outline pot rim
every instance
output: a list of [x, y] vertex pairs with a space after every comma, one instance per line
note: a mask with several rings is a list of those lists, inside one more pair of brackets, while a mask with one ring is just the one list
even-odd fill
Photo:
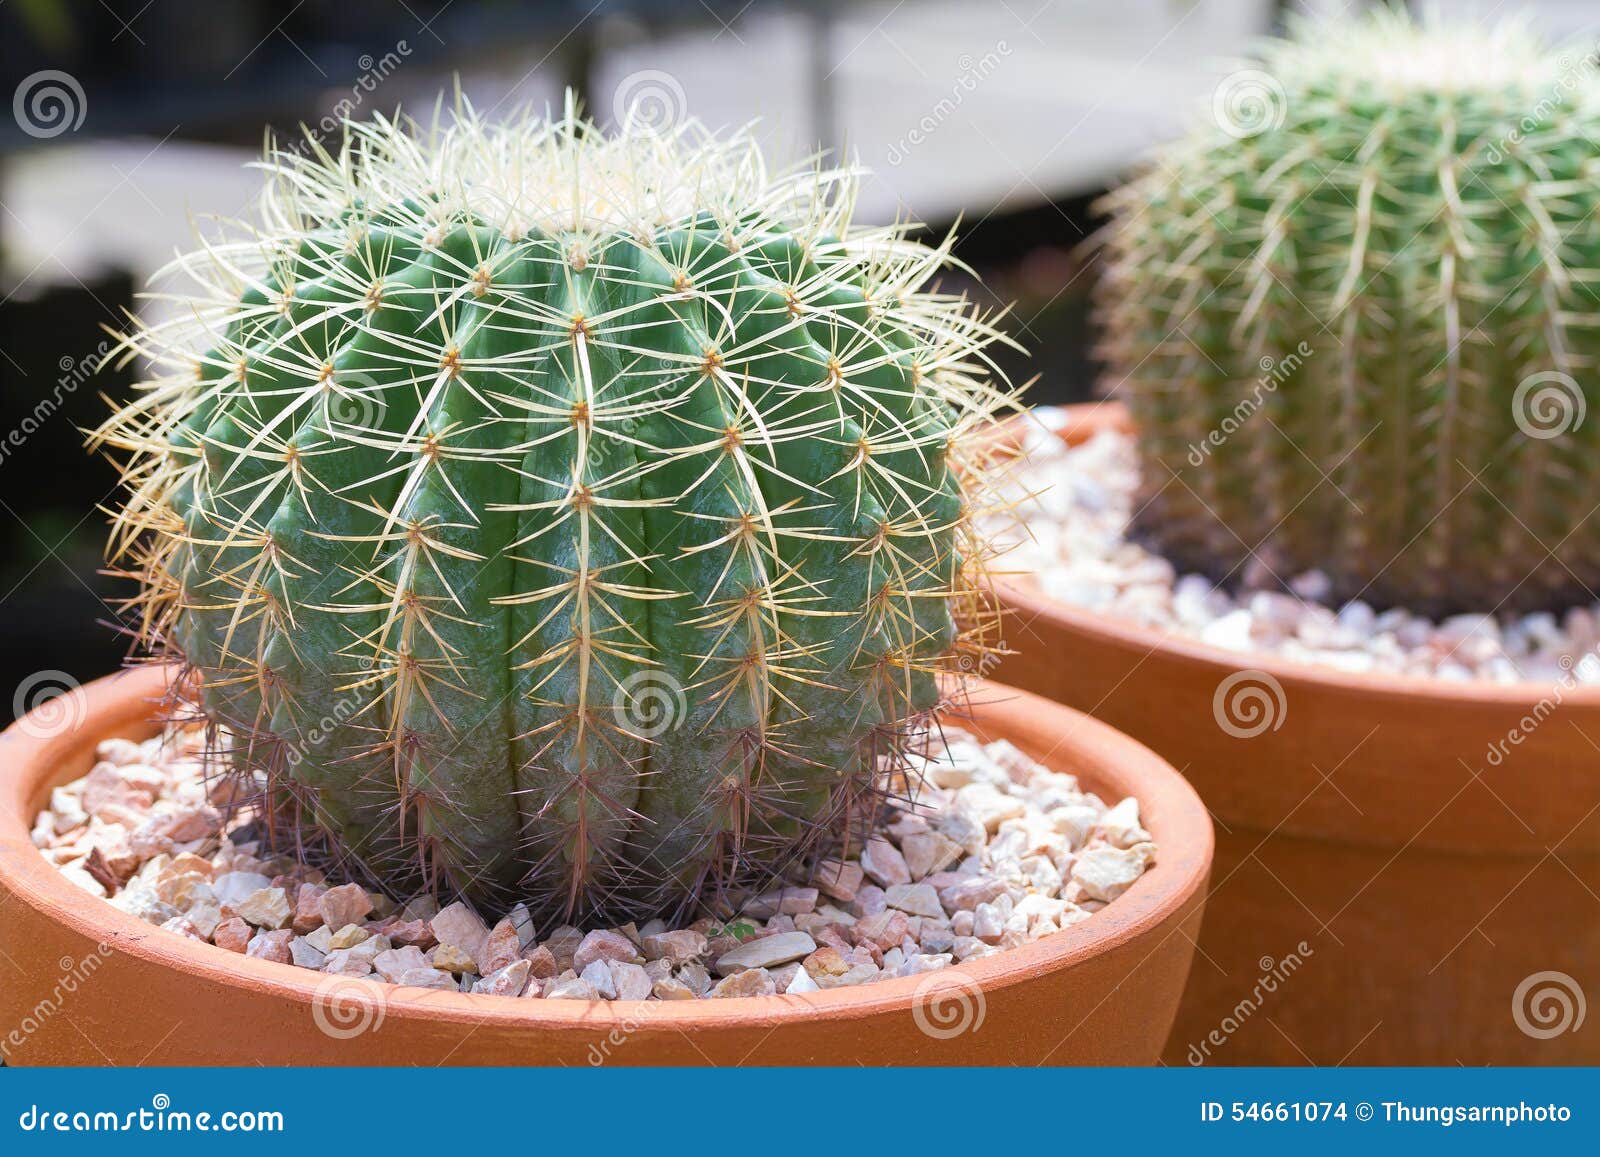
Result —
[[[1003, 597], [1008, 613], [1033, 618], [1046, 615], [1064, 622], [1069, 629], [1099, 642], [1147, 652], [1147, 657], [1160, 652], [1187, 663], [1212, 669], [1219, 680], [1244, 669], [1262, 671], [1286, 686], [1344, 693], [1353, 697], [1399, 698], [1421, 706], [1476, 705], [1516, 708], [1549, 695], [1551, 683], [1529, 680], [1498, 684], [1482, 680], [1458, 683], [1427, 676], [1384, 672], [1350, 673], [1325, 665], [1258, 651], [1233, 652], [1180, 632], [1167, 632], [1100, 614], [1046, 595], [1031, 573], [1004, 570], [1003, 557], [991, 577], [991, 586]], [[1034, 422], [1073, 446], [1106, 429], [1133, 433], [1133, 423], [1124, 403], [1106, 400], [1060, 406], [1067, 420], [1056, 428], [1044, 427], [1032, 410], [1005, 420], [997, 437], [1000, 445], [1014, 452], [1021, 426]], [[1600, 706], [1600, 687], [1577, 685], [1562, 690], [1564, 701]]]
[[683, 1032], [751, 1022], [773, 1029], [812, 1019], [853, 1019], [912, 1010], [971, 991], [1001, 989], [1074, 965], [1146, 934], [1177, 916], [1207, 884], [1214, 839], [1209, 813], [1187, 781], [1149, 748], [1086, 715], [1019, 690], [975, 679], [971, 703], [976, 718], [999, 719], [990, 734], [1004, 736], [1007, 715], [1038, 718], [1041, 711], [1059, 713], [1061, 739], [1051, 754], [1070, 753], [1072, 770], [1092, 790], [1112, 784], [1140, 800], [1142, 819], [1160, 849], [1157, 860], [1127, 892], [1091, 918], [1034, 943], [931, 973], [806, 994], [685, 1001], [538, 1000], [424, 989], [325, 974], [252, 957], [172, 934], [112, 907], [69, 882], [32, 844], [31, 829], [40, 796], [78, 771], [69, 764], [102, 739], [155, 718], [173, 669], [150, 664], [103, 677], [70, 692], [53, 708], [81, 721], [62, 735], [29, 733], [20, 719], [0, 735], [0, 761], [10, 774], [0, 774], [0, 897], [31, 906], [97, 944], [192, 975], [197, 983], [248, 987], [307, 1006], [351, 997], [360, 983], [378, 990], [386, 1016], [529, 1028]]

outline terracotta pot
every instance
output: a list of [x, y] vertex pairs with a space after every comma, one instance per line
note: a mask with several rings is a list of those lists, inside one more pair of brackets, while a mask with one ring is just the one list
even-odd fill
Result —
[[[1600, 690], [1531, 684], [1497, 685], [1366, 674], [1226, 651], [1115, 620], [1050, 599], [1028, 578], [998, 582], [998, 598], [1009, 612], [1000, 678], [1103, 719], [1162, 753], [1198, 788], [1218, 827], [1217, 865], [1197, 962], [1166, 1056], [1170, 1063], [1475, 1064], [1600, 1062], [1600, 1016], [1582, 1018], [1583, 994], [1600, 998]], [[1073, 406], [1063, 437], [1076, 442], [1105, 426], [1129, 427], [1120, 406]]]
[[1072, 711], [996, 685], [981, 684], [974, 697], [973, 728], [988, 737], [1004, 736], [1110, 798], [1133, 794], [1160, 849], [1158, 862], [1130, 891], [1092, 919], [1031, 945], [939, 973], [808, 995], [677, 1003], [550, 1001], [465, 995], [329, 978], [178, 937], [125, 915], [67, 882], [30, 844], [29, 827], [52, 786], [86, 772], [96, 744], [109, 735], [148, 736], [165, 672], [146, 668], [95, 682], [52, 708], [53, 718], [79, 721], [67, 730], [18, 724], [0, 739], [0, 942], [8, 962], [0, 989], [0, 1033], [4, 1059], [11, 1064], [550, 1064], [1041, 1063], [1144, 1064], [1156, 1061], [1171, 1024], [1198, 933], [1212, 849], [1211, 825], [1196, 795], [1171, 767], [1140, 745]]

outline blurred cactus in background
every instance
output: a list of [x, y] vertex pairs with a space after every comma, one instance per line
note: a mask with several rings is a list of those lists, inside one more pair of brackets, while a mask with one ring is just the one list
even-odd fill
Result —
[[1552, 52], [1518, 23], [1489, 28], [1421, 24], [1388, 9], [1356, 21], [1298, 28], [1294, 39], [1268, 44], [1258, 67], [1232, 73], [1217, 90], [1211, 119], [1160, 152], [1138, 179], [1112, 195], [1100, 302], [1110, 374], [1133, 410], [1145, 463], [1138, 527], [1177, 565], [1224, 581], [1264, 570], [1283, 579], [1317, 568], [1331, 580], [1330, 596], [1435, 613], [1553, 608], [1592, 600], [1600, 584], [1600, 415], [1584, 420], [1600, 386], [1600, 87], [1588, 48]]

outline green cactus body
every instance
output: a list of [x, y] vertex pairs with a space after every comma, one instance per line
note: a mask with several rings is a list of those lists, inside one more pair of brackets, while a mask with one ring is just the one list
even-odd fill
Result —
[[259, 774], [337, 849], [389, 884], [415, 873], [472, 895], [517, 893], [559, 913], [638, 915], [790, 864], [876, 790], [880, 758], [893, 760], [983, 642], [979, 625], [960, 629], [985, 552], [971, 531], [978, 470], [961, 449], [1004, 400], [979, 355], [994, 333], [961, 302], [921, 288], [946, 257], [892, 229], [852, 230], [845, 173], [768, 178], [748, 140], [714, 141], [695, 126], [609, 138], [573, 117], [488, 126], [467, 110], [427, 133], [386, 123], [353, 127], [339, 155], [275, 156], [276, 192], [258, 236], [184, 264], [209, 286], [190, 317], [128, 339], [168, 374], [101, 434], [129, 452], [130, 500], [116, 541], [144, 578], [144, 635], [196, 669], [206, 716], [233, 733], [236, 766]]
[[1237, 72], [1218, 89], [1214, 118], [1159, 154], [1145, 174], [1112, 196], [1102, 297], [1106, 360], [1136, 419], [1145, 467], [1138, 525], [1176, 565], [1229, 580], [1250, 569], [1285, 579], [1316, 567], [1332, 579], [1333, 595], [1435, 613], [1550, 608], [1589, 600], [1600, 579], [1599, 421], [1582, 419], [1595, 390], [1600, 341], [1599, 98], [1592, 58], [1557, 57], [1514, 25], [1491, 31], [1422, 27], [1387, 12], [1269, 45], [1260, 71]]

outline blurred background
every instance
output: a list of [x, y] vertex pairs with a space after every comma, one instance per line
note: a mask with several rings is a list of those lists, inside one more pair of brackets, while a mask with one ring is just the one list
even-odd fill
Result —
[[[136, 379], [138, 366], [93, 373], [127, 312], [153, 308], [138, 296], [149, 275], [189, 243], [196, 218], [247, 216], [260, 179], [248, 168], [267, 131], [332, 137], [338, 117], [427, 108], [456, 82], [481, 110], [556, 103], [570, 86], [603, 124], [637, 101], [662, 117], [695, 116], [717, 128], [754, 122], [775, 160], [796, 163], [819, 149], [854, 155], [874, 170], [858, 215], [874, 222], [910, 215], [937, 233], [961, 222], [959, 254], [983, 279], [947, 278], [987, 302], [1015, 302], [1008, 329], [1029, 351], [1006, 366], [1039, 403], [1081, 400], [1095, 387], [1087, 293], [1093, 265], [1082, 244], [1095, 228], [1094, 201], [1149, 147], [1207, 109], [1219, 82], [1259, 38], [1297, 12], [1316, 20], [1362, 7], [1361, 0], [459, 0], [0, 0], [0, 97], [11, 94], [9, 116], [0, 111], [0, 713], [10, 713], [38, 672], [83, 681], [114, 669], [127, 650], [114, 627], [120, 584], [98, 574], [114, 472], [82, 451], [82, 435]], [[1441, 8], [1499, 15], [1520, 7], [1555, 37], [1593, 32], [1597, 0], [1445, 0]]]

